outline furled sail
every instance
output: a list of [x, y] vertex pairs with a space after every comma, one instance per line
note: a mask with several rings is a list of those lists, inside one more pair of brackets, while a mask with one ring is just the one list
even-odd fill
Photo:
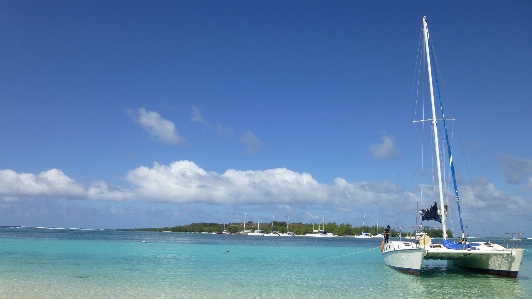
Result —
[[440, 213], [438, 213], [438, 207], [436, 202], [434, 202], [434, 203], [431, 207], [427, 209], [423, 209], [419, 211], [422, 217], [422, 221], [429, 220], [433, 220], [437, 221], [441, 223], [442, 221], [442, 219]]

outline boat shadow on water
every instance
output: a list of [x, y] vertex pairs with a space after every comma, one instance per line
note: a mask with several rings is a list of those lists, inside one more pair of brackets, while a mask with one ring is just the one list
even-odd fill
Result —
[[392, 281], [388, 286], [389, 288], [381, 290], [380, 295], [385, 297], [406, 298], [429, 298], [433, 299], [454, 297], [465, 298], [530, 298], [522, 281], [511, 278], [490, 275], [477, 273], [472, 273], [468, 270], [457, 268], [449, 268], [444, 265], [433, 265], [421, 268], [422, 276], [406, 275], [395, 272]]
[[[452, 275], [459, 276], [461, 275], [471, 277], [492, 277], [492, 275], [487, 274], [474, 271], [474, 270], [457, 267], [451, 265], [447, 265], [444, 261], [443, 263], [436, 263], [425, 265], [423, 265], [420, 271], [420, 275], [426, 278], [438, 278], [442, 276], [447, 276]], [[499, 277], [503, 279], [508, 279], [505, 277]]]
[[449, 266], [443, 261], [436, 261], [422, 265], [420, 276], [414, 276], [406, 275], [410, 285], [416, 286], [418, 294], [422, 294], [427, 298], [448, 298], [451, 294], [455, 294], [461, 298], [530, 298], [531, 294], [527, 294], [526, 289], [523, 284], [529, 283], [530, 278], [525, 276], [518, 279], [487, 274], [453, 266]]
[[520, 273], [519, 277], [517, 280], [514, 278], [502, 276], [496, 276], [486, 273], [482, 271], [478, 271], [474, 269], [464, 268], [459, 267], [449, 264], [445, 261], [433, 260], [423, 261], [423, 265], [420, 270], [420, 276], [427, 278], [439, 278], [443, 276], [450, 276], [450, 275], [476, 278], [482, 278], [495, 279], [515, 281], [517, 283], [525, 281], [529, 281], [532, 279], [524, 273]]

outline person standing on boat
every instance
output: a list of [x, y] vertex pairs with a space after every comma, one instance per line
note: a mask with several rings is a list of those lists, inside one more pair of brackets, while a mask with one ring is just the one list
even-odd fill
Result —
[[390, 227], [388, 224], [387, 226], [384, 230], [384, 243], [388, 243], [390, 234]]

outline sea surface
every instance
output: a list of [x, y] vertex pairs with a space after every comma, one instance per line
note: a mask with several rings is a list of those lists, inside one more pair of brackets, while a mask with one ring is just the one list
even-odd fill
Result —
[[0, 228], [0, 298], [55, 298], [285, 298], [532, 298], [532, 240], [524, 240], [523, 245], [527, 251], [517, 279], [478, 274], [458, 269], [446, 269], [446, 263], [434, 262], [424, 266], [419, 277], [396, 272], [384, 264], [379, 248], [381, 239], [359, 239], [348, 237], [324, 238], [300, 237], [264, 237], [252, 236], [93, 230], [30, 228]]

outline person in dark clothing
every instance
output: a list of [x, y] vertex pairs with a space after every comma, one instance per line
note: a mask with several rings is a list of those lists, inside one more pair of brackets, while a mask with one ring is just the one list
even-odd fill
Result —
[[388, 243], [390, 235], [390, 227], [388, 224], [387, 226], [384, 230], [384, 243]]

